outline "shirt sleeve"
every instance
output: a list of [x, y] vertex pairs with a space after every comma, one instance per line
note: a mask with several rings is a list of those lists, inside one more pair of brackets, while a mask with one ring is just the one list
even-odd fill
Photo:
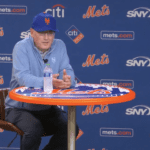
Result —
[[35, 76], [30, 73], [30, 67], [28, 53], [25, 47], [22, 43], [17, 43], [14, 48], [13, 51], [12, 58], [13, 56], [13, 72], [14, 76], [16, 79], [19, 85], [19, 86], [34, 87], [43, 87], [43, 77], [39, 77]]
[[60, 64], [59, 77], [59, 79], [62, 79], [63, 77], [63, 70], [66, 69], [67, 75], [70, 75], [71, 77], [71, 87], [69, 88], [74, 88], [76, 84], [75, 79], [75, 75], [71, 65], [70, 66], [69, 58], [67, 52], [66, 47], [63, 41], [60, 42], [62, 42], [61, 45], [61, 52], [62, 52]]

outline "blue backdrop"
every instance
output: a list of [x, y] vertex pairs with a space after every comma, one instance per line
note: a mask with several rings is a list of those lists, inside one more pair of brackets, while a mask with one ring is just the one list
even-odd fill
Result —
[[[24, 39], [30, 35], [30, 29], [33, 17], [37, 14], [45, 11], [53, 15], [57, 22], [58, 33], [56, 33], [56, 38], [62, 39], [66, 45], [71, 64], [75, 72], [78, 81], [85, 83], [99, 83], [103, 84], [116, 85], [132, 89], [136, 92], [136, 98], [132, 101], [124, 103], [110, 105], [77, 106], [77, 122], [81, 130], [81, 134], [76, 143], [76, 149], [81, 150], [146, 150], [150, 149], [150, 118], [150, 103], [149, 98], [150, 94], [149, 89], [150, 80], [149, 76], [150, 58], [150, 32], [149, 28], [150, 20], [150, 1], [148, 0], [97, 0], [42, 0], [44, 1], [36, 0], [1, 0], [0, 5], [0, 84], [0, 88], [5, 88], [9, 86], [12, 68], [12, 51], [15, 44], [20, 40]], [[15, 135], [16, 133], [0, 130], [0, 149], [4, 149]], [[11, 147], [19, 149], [20, 140], [18, 135]], [[43, 137], [40, 149], [41, 150], [48, 141], [50, 137]], [[66, 105], [63, 109], [67, 110]]]

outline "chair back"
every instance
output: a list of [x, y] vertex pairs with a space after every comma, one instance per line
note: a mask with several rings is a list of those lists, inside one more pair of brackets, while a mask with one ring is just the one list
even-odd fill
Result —
[[5, 120], [5, 99], [8, 94], [9, 88], [1, 88], [0, 91], [0, 120]]

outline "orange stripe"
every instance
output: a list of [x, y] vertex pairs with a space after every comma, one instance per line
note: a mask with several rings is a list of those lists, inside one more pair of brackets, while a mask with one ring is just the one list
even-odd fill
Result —
[[52, 7], [53, 8], [54, 8], [58, 6], [59, 7], [66, 8], [64, 6], [60, 4], [57, 4]]
[[74, 39], [72, 40], [77, 44], [80, 40], [81, 42], [81, 39], [85, 36], [81, 33]]

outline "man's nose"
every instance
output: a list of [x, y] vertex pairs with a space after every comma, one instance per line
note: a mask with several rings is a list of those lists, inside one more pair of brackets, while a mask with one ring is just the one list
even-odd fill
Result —
[[45, 33], [44, 35], [44, 39], [48, 39], [48, 33]]

